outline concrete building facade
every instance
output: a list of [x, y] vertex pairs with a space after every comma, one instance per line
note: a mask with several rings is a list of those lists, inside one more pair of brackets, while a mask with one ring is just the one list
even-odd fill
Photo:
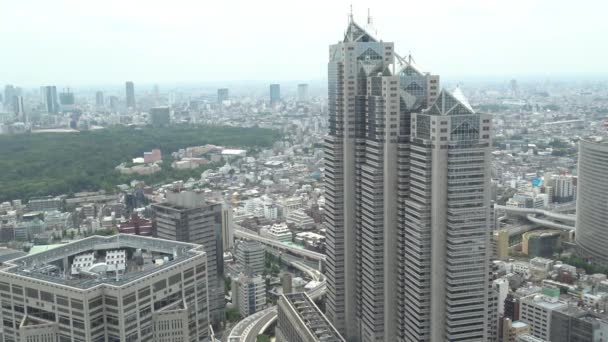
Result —
[[214, 325], [223, 321], [225, 304], [224, 293], [224, 283], [223, 279], [224, 271], [223, 255], [221, 230], [222, 226], [222, 203], [209, 202], [202, 193], [188, 191], [186, 192], [167, 192], [166, 197], [166, 202], [153, 204], [152, 207], [157, 237], [168, 240], [188, 242], [202, 245], [207, 255], [207, 269], [209, 289], [209, 309], [211, 321]]
[[579, 253], [588, 258], [593, 262], [608, 267], [608, 220], [608, 198], [606, 194], [608, 190], [608, 183], [605, 178], [608, 173], [608, 140], [599, 138], [594, 140], [580, 140], [579, 145], [578, 176], [576, 210], [576, 233], [575, 240]]
[[263, 309], [266, 305], [266, 285], [264, 280], [260, 275], [253, 277], [251, 277], [241, 274], [238, 278], [233, 280], [232, 285], [233, 303], [239, 311], [242, 317], [246, 317], [255, 313]]
[[[95, 236], [76, 241], [55, 249], [9, 261], [6, 268], [0, 270], [0, 293], [2, 297], [2, 315], [4, 342], [54, 341], [66, 342], [139, 341], [165, 342], [211, 341], [208, 312], [206, 258], [202, 246], [137, 236], [120, 234], [109, 237]], [[73, 260], [79, 255], [88, 255], [95, 259], [109, 256], [108, 251], [124, 251], [126, 258], [125, 268], [122, 272], [108, 271], [106, 262], [97, 262], [84, 273], [74, 275], [70, 272]]]
[[236, 247], [236, 257], [238, 264], [242, 267], [246, 274], [251, 275], [260, 275], [264, 272], [265, 266], [265, 249], [263, 245], [259, 242], [255, 241], [250, 241], [246, 240], [240, 242]]

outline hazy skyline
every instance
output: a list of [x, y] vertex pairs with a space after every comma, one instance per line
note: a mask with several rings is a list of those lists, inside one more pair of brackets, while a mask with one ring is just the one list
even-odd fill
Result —
[[365, 24], [369, 6], [379, 38], [396, 43], [402, 56], [410, 53], [424, 69], [449, 78], [488, 76], [516, 77], [527, 74], [546, 75], [607, 74], [608, 46], [604, 43], [608, 25], [604, 18], [608, 5], [606, 1], [524, 0], [503, 1], [485, 0], [395, 2], [391, 1], [217, 1], [212, 3], [192, 0], [177, 0], [170, 3], [114, 0], [85, 2], [68, 0], [44, 1], [22, 0], [4, 4], [0, 16], [3, 27], [0, 82], [28, 86], [57, 83], [75, 85], [123, 82], [130, 79], [137, 83], [196, 82], [247, 80], [318, 80], [326, 78], [328, 45], [340, 40], [346, 27], [349, 8], [352, 2], [356, 21]]

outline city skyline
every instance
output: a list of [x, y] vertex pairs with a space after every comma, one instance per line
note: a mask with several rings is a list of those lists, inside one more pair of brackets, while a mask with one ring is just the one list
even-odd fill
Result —
[[0, 13], [7, 27], [6, 58], [0, 67], [0, 188], [0, 303], [0, 339], [9, 342], [55, 341], [248, 342], [603, 342], [608, 334], [608, 96], [607, 49], [601, 42], [607, 3], [590, 7], [586, 0], [572, 5], [565, 1], [433, 0], [417, 3], [376, 3], [370, 12], [365, 2], [247, 2], [240, 0], [207, 4], [189, 0], [176, 0], [170, 4], [109, 0], [96, 4], [59, 0], [51, 3], [23, 0]]
[[[219, 3], [210, 10], [194, 2], [185, 0], [171, 5], [153, 5], [134, 2], [127, 4], [111, 1], [92, 10], [78, 2], [64, 1], [26, 5], [35, 1], [25, 1], [7, 7], [0, 16], [8, 30], [4, 36], [11, 49], [7, 49], [0, 72], [5, 82], [28, 86], [47, 83], [63, 83], [77, 85], [113, 82], [126, 78], [137, 83], [189, 82], [268, 79], [272, 81], [323, 79], [328, 75], [324, 63], [328, 51], [322, 47], [333, 42], [326, 38], [344, 30], [350, 2], [287, 5], [276, 1], [267, 4], [273, 11], [262, 11], [253, 4], [238, 1], [239, 11], [234, 11], [233, 5]], [[417, 4], [417, 13], [429, 13], [429, 16], [413, 15], [406, 5], [374, 3], [371, 12], [375, 26], [383, 37], [403, 47], [405, 53], [411, 52], [416, 60], [424, 61], [424, 67], [453, 79], [490, 75], [516, 77], [531, 74], [547, 77], [582, 75], [608, 72], [603, 62], [608, 56], [608, 50], [601, 44], [595, 44], [606, 23], [599, 17], [608, 4], [598, 2], [592, 10], [587, 2], [572, 5], [564, 1], [538, 1], [531, 3], [522, 0], [505, 4], [495, 1], [470, 0], [456, 3], [437, 1]], [[356, 20], [364, 23], [370, 4], [355, 0], [352, 4]], [[16, 20], [26, 16], [31, 24], [27, 26]], [[325, 24], [311, 26], [312, 18]], [[424, 25], [428, 22], [440, 22], [442, 25]], [[246, 35], [240, 27], [249, 27]], [[38, 63], [43, 54], [46, 63]], [[586, 63], [572, 63], [584, 59]]]

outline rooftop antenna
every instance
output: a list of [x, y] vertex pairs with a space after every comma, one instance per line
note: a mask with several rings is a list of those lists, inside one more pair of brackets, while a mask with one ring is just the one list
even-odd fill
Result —
[[351, 3], [350, 8], [349, 19], [349, 23], [352, 23], [354, 21], [353, 18], [353, 7]]
[[368, 25], [372, 25], [372, 20], [370, 8], [368, 8], [368, 14], [367, 23]]

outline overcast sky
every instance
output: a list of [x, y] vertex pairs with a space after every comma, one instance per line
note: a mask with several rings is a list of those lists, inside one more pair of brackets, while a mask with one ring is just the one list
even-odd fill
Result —
[[407, 0], [375, 1], [298, 0], [136, 0], [15, 0], [4, 1], [0, 8], [0, 84], [11, 83], [19, 85], [120, 83], [130, 79], [137, 83], [196, 82], [231, 80], [316, 80], [325, 78], [329, 44], [341, 39], [347, 23], [347, 13], [352, 2], [356, 21], [365, 23], [368, 6], [381, 39], [395, 42], [397, 51], [406, 54], [411, 52], [418, 64], [434, 73], [455, 77], [490, 75], [507, 77], [529, 74], [546, 75], [608, 73], [608, 0]]

